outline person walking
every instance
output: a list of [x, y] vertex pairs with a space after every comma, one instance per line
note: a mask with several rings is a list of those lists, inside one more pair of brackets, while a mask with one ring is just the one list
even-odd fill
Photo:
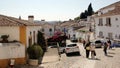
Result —
[[103, 52], [104, 51], [105, 56], [107, 56], [107, 52], [108, 44], [106, 41], [104, 44]]
[[90, 48], [90, 42], [88, 42], [85, 47], [86, 53], [86, 58], [89, 58]]
[[109, 46], [109, 49], [112, 49], [111, 42], [110, 38], [107, 42]]
[[95, 49], [95, 43], [91, 43], [90, 48], [91, 54], [91, 58], [94, 59], [95, 59], [96, 54]]
[[83, 40], [83, 46], [85, 47], [86, 42], [87, 41]]

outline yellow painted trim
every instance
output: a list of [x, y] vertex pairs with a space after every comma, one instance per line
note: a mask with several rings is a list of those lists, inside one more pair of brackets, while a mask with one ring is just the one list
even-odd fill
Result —
[[[8, 68], [8, 67], [10, 63], [10, 59], [0, 59], [0, 68]], [[15, 59], [15, 64], [26, 64], [26, 62], [25, 58], [12, 58]]]
[[20, 42], [26, 46], [26, 26], [20, 26], [19, 30], [20, 32], [20, 37], [19, 35], [20, 39]]

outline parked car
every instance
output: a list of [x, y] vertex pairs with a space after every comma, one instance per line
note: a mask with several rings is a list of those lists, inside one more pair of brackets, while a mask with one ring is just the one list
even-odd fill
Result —
[[111, 43], [111, 47], [120, 47], [120, 40], [114, 40], [112, 44]]
[[80, 56], [79, 46], [76, 45], [78, 44], [73, 44], [75, 43], [66, 45], [65, 50], [66, 55], [68, 56], [69, 53], [78, 53]]
[[56, 45], [50, 45], [52, 46], [48, 46], [48, 48], [58, 48], [58, 46]]
[[91, 42], [95, 43], [95, 47], [97, 48], [101, 48], [103, 46], [104, 42], [104, 40], [102, 39], [96, 39]]
[[73, 42], [78, 42], [78, 39], [74, 38], [76, 39], [70, 39], [72, 43]]

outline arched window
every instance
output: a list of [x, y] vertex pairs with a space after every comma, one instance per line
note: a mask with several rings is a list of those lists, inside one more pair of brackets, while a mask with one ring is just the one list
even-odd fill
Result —
[[103, 32], [101, 30], [99, 33], [100, 38], [101, 37], [103, 37]]
[[35, 44], [35, 31], [33, 31], [33, 41]]
[[51, 36], [52, 35], [51, 31], [52, 33], [52, 28], [49, 29], [50, 35]]
[[119, 34], [119, 38], [120, 40], [120, 36]]
[[44, 28], [42, 28], [41, 31], [44, 32]]

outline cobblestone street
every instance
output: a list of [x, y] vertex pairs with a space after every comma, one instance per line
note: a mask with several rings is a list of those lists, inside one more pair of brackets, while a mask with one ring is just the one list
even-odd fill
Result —
[[114, 48], [110, 50], [108, 50], [108, 56], [104, 56], [103, 48], [97, 48], [96, 50], [97, 56], [97, 60], [87, 59], [85, 57], [85, 51], [82, 46], [83, 45], [79, 44], [80, 48], [81, 56], [72, 55], [74, 56], [68, 56], [68, 57], [64, 54], [61, 55], [61, 60], [59, 61], [54, 62], [50, 63], [47, 63], [42, 66], [45, 68], [119, 68], [120, 66], [120, 60], [119, 62], [120, 58], [120, 48]]
[[104, 54], [102, 50], [103, 49], [98, 49], [97, 52], [97, 57], [101, 60], [97, 61], [96, 60], [95, 68], [120, 68], [120, 60], [119, 62], [120, 58], [120, 48], [114, 48], [110, 50], [108, 50], [108, 56], [104, 56]]

